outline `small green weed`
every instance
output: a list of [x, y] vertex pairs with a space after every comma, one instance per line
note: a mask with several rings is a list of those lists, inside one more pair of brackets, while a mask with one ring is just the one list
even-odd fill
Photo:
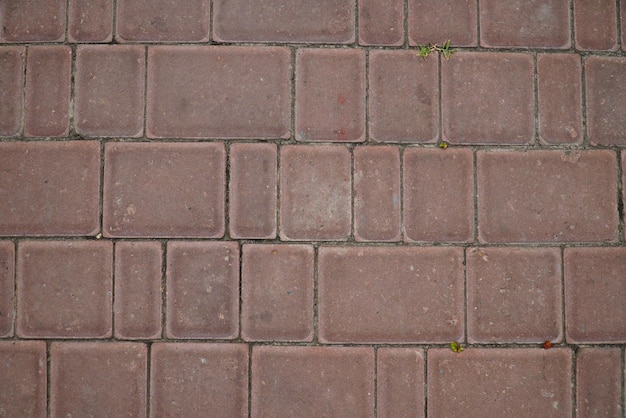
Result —
[[450, 347], [453, 352], [458, 353], [462, 352], [464, 349], [464, 347], [459, 343], [455, 341], [455, 342], [450, 343]]
[[440, 46], [438, 44], [418, 45], [419, 50], [417, 56], [425, 58], [434, 52], [441, 52], [445, 59], [449, 59], [451, 55], [456, 51], [450, 48], [450, 39], [449, 39]]

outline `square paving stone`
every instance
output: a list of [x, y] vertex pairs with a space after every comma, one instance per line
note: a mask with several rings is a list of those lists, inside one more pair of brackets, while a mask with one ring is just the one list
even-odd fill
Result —
[[577, 50], [602, 50], [615, 51], [618, 49], [617, 20], [617, 9], [616, 2], [609, 0], [574, 0], [573, 2], [575, 37], [575, 45]]
[[0, 241], [0, 338], [13, 336], [14, 325], [13, 321], [15, 316], [14, 309], [15, 272], [15, 250], [13, 242], [9, 241]]
[[47, 376], [46, 345], [43, 341], [0, 341], [0, 414], [4, 417], [27, 417], [42, 418], [46, 417]]
[[167, 257], [166, 290], [167, 294], [166, 327], [166, 337], [171, 338], [203, 339], [208, 338], [230, 339], [238, 337], [239, 317], [239, 248], [236, 242], [192, 242], [170, 241], [167, 245]]
[[537, 54], [537, 82], [538, 104], [539, 137], [542, 142], [550, 144], [581, 144], [583, 140], [582, 119], [582, 104], [581, 63], [580, 56], [576, 54]]
[[95, 141], [74, 141], [52, 142], [35, 141], [37, 142], [0, 142], [0, 235], [94, 235], [99, 231], [100, 145]]
[[309, 43], [354, 43], [355, 9], [354, 0], [319, 0], [314, 2], [294, 0], [258, 0], [251, 2], [244, 0], [213, 0], [213, 27], [215, 40], [219, 42], [286, 42]]
[[24, 135], [29, 136], [66, 136], [69, 131], [69, 114], [72, 52], [69, 46], [60, 45], [58, 46], [31, 46], [28, 51], [26, 81], [25, 109], [24, 120]]
[[521, 53], [489, 53], [457, 52], [448, 60], [441, 61], [441, 80], [442, 120], [443, 138], [451, 143], [476, 144], [528, 144], [534, 140], [535, 133], [534, 110], [534, 65], [532, 55]]
[[214, 46], [186, 46], [175, 45], [148, 47], [148, 71], [146, 123], [147, 136], [153, 138], [235, 138], [276, 139], [289, 137], [291, 124], [291, 55], [288, 49], [280, 47]]
[[0, 42], [37, 42], [41, 41], [54, 42], [63, 41], [65, 37], [66, 5], [66, 0], [12, 0], [0, 2]]
[[561, 267], [560, 251], [556, 248], [508, 248], [472, 248], [467, 251], [467, 318], [468, 339], [469, 343], [500, 343], [543, 342], [547, 340], [558, 343], [562, 340]]
[[473, 156], [470, 149], [438, 149], [410, 148], [403, 153], [403, 177], [404, 221], [405, 237], [410, 241], [443, 242], [441, 241], [464, 242], [472, 241], [474, 233], [473, 175]]
[[419, 57], [415, 51], [398, 51], [372, 50], [369, 57], [369, 109], [369, 136], [372, 141], [381, 142], [420, 142], [429, 143], [436, 142], [439, 136], [438, 120], [439, 116], [438, 64], [436, 55], [426, 58]]
[[218, 238], [223, 236], [225, 231], [225, 149], [223, 143], [107, 143], [105, 147], [105, 159], [103, 217], [103, 234], [108, 237], [197, 237]]
[[[0, 136], [13, 136], [19, 133], [21, 126], [23, 99], [23, 95], [22, 91], [24, 79], [24, 75], [25, 47], [3, 46], [0, 49]], [[2, 2], [0, 8], [8, 3]]]
[[275, 144], [247, 144], [238, 143], [230, 145], [230, 157], [229, 161], [230, 171], [229, 196], [229, 229], [231, 238], [275, 238], [277, 231], [277, 148]]
[[96, 413], [101, 416], [119, 417], [126, 416], [139, 417], [146, 416], [147, 394], [147, 349], [145, 345], [136, 343], [86, 342], [52, 342], [50, 352], [50, 414], [55, 417], [81, 417], [92, 416]]
[[361, 142], [365, 140], [365, 95], [366, 91], [365, 54], [363, 50], [353, 49], [299, 49], [296, 54], [296, 89], [295, 120], [296, 140], [301, 141]]
[[327, 417], [374, 417], [374, 349], [362, 347], [313, 347], [255, 346], [252, 352], [252, 373], [251, 414], [252, 418], [263, 417], [290, 417], [297, 416], [302, 418]]
[[125, 339], [145, 339], [160, 338], [162, 329], [162, 255], [161, 242], [116, 242], [115, 247], [115, 291], [114, 310], [115, 322], [114, 333], [116, 338]]
[[324, 145], [320, 146], [288, 145], [280, 149], [280, 237], [284, 240], [344, 240], [351, 234], [351, 157], [347, 148], [342, 146]]
[[583, 418], [588, 417], [620, 417], [623, 412], [621, 405], [622, 397], [620, 384], [621, 378], [621, 352], [619, 348], [589, 348], [581, 348], [577, 353], [576, 376], [576, 387], [577, 417]]
[[245, 340], [298, 341], [311, 341], [313, 337], [314, 258], [314, 248], [308, 245], [276, 245], [248, 244], [243, 246], [242, 268], [242, 336]]
[[402, 417], [407, 418], [419, 418], [425, 416], [424, 352], [417, 348], [388, 348], [377, 349], [377, 417], [384, 418]]
[[359, 44], [364, 45], [378, 45], [399, 46], [404, 43], [404, 5], [402, 0], [390, 0], [383, 2], [376, 0], [358, 0], [359, 38]]
[[440, 0], [435, 2], [428, 0], [408, 0], [408, 29], [409, 45], [420, 45], [434, 44], [441, 45], [449, 39], [452, 46], [463, 46], [472, 47], [478, 45], [477, 32], [477, 0]]
[[152, 345], [150, 388], [150, 404], [151, 416], [158, 417], [248, 417], [248, 347], [243, 344], [169, 343], [156, 343]]
[[387, 146], [373, 147], [372, 146], [354, 148], [354, 233], [356, 241], [397, 241], [401, 239], [401, 227], [400, 162], [400, 153], [397, 147]]
[[169, 41], [200, 42], [209, 41], [210, 25], [210, 0], [117, 0], [116, 40], [125, 41], [150, 41], [154, 42]]
[[112, 40], [113, 28], [113, 0], [69, 0], [68, 5], [68, 42], [109, 42]]
[[515, 0], [480, 0], [480, 32], [481, 46], [488, 47], [519, 47], [542, 48], [557, 48], [566, 49], [570, 47], [570, 2], [566, 0], [545, 0], [541, 2], [528, 1], [522, 2]]
[[464, 335], [463, 256], [461, 248], [409, 247], [322, 247], [319, 251], [318, 282], [319, 338], [322, 343], [432, 343], [462, 340]]
[[566, 248], [564, 254], [566, 331], [567, 341], [571, 343], [626, 343], [626, 278], [626, 248]]
[[610, 57], [591, 56], [585, 60], [586, 107], [587, 115], [587, 134], [591, 145], [626, 145], [626, 131], [615, 127], [626, 126], [626, 58], [620, 57]]
[[572, 354], [569, 349], [555, 348], [549, 350], [517, 348], [509, 349], [467, 349], [461, 353], [454, 353], [448, 348], [443, 349], [432, 349], [428, 351], [428, 416], [439, 417], [453, 417], [457, 416], [488, 417], [504, 416], [517, 417], [569, 417], [572, 413], [572, 393], [571, 374]]
[[479, 241], [484, 242], [502, 242], [513, 243], [536, 242], [596, 242], [616, 240], [618, 221], [617, 217], [616, 162], [615, 153], [607, 150], [589, 151], [478, 151], [477, 157], [478, 219]]
[[17, 270], [17, 336], [24, 338], [108, 338], [112, 333], [112, 242], [96, 241], [23, 241], [18, 244]]
[[137, 45], [78, 45], [76, 55], [75, 94], [74, 105], [74, 127], [79, 134], [91, 137], [139, 137], [143, 135], [145, 59], [145, 47]]

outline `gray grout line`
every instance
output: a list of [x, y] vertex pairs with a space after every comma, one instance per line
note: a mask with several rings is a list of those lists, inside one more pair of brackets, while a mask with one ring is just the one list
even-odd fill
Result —
[[379, 370], [378, 369], [378, 353], [379, 347], [375, 345], [372, 347], [374, 351], [374, 357], [373, 364], [374, 368], [373, 375], [373, 391], [372, 395], [373, 399], [374, 418], [378, 418], [378, 374]]
[[161, 340], [166, 340], [167, 312], [167, 241], [163, 240], [161, 243], [161, 306]]
[[51, 370], [52, 372], [51, 363], [51, 346], [52, 342], [48, 340], [45, 343], [46, 348], [45, 352], [46, 356], [46, 416], [51, 418]]
[[578, 414], [577, 401], [577, 354], [579, 347], [575, 347], [570, 350], [571, 356], [571, 393], [572, 417], [577, 418]]
[[319, 246], [314, 244], [313, 248], [314, 252], [313, 275], [314, 280], [313, 283], [313, 338], [312, 343], [317, 344], [321, 344], [319, 341], [319, 306], [318, 308], [319, 294]]

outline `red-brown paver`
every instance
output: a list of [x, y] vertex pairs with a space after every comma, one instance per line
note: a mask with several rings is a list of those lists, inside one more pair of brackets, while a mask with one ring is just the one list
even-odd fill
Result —
[[571, 375], [572, 353], [568, 348], [555, 348], [548, 350], [536, 348], [521, 348], [483, 349], [467, 349], [461, 353], [455, 353], [448, 349], [429, 349], [428, 354], [428, 415], [447, 417], [467, 415], [472, 416], [522, 416], [561, 417], [572, 416], [572, 398]]
[[461, 248], [409, 247], [321, 247], [319, 251], [318, 278], [319, 340], [324, 343], [433, 343], [463, 339], [464, 308], [463, 285], [463, 256]]
[[325, 416], [340, 417], [356, 416], [365, 418], [374, 416], [374, 352], [372, 348], [358, 347], [301, 347], [255, 346], [252, 351], [252, 376], [251, 417], [287, 417], [296, 415], [303, 418], [309, 418]]
[[624, 343], [626, 338], [626, 282], [623, 278], [626, 274], [626, 248], [566, 248], [564, 252], [565, 300], [566, 335], [567, 341], [573, 343]]
[[445, 0], [434, 2], [427, 0], [408, 0], [408, 36], [410, 45], [423, 45], [434, 44], [441, 45], [449, 40], [452, 46], [477, 46], [478, 42], [477, 11], [477, 0]]
[[436, 142], [439, 136], [439, 107], [438, 70], [436, 54], [425, 59], [418, 56], [414, 50], [406, 51], [372, 50], [369, 56], [369, 139], [378, 142], [412, 142], [429, 143]]
[[424, 406], [425, 408], [424, 359], [424, 350], [413, 348], [395, 348], [385, 347], [377, 350], [377, 416], [381, 418], [404, 417], [409, 418], [413, 417], [418, 418], [425, 416]]
[[9, 241], [0, 241], [0, 337], [11, 337], [13, 333], [15, 313], [14, 311], [15, 267], [15, 248], [13, 242]]
[[76, 141], [46, 142], [42, 141], [20, 142], [0, 142], [0, 234], [5, 236], [44, 235], [94, 235], [99, 231], [100, 145], [94, 141]]
[[108, 143], [105, 148], [103, 232], [106, 237], [197, 237], [218, 238], [223, 236], [225, 231], [225, 149], [222, 143]]
[[622, 415], [620, 382], [621, 378], [621, 352], [619, 348], [592, 348], [586, 347], [579, 350], [577, 354], [576, 365], [577, 387], [576, 393], [577, 407], [577, 417], [583, 418], [590, 417], [617, 417]]
[[479, 241], [484, 242], [506, 242], [511, 243], [540, 242], [615, 241], [617, 237], [617, 220], [616, 159], [614, 153], [608, 150], [588, 151], [567, 151], [481, 151], [477, 152], [478, 221]]
[[[13, 136], [18, 134], [21, 127], [21, 117], [23, 102], [22, 88], [24, 77], [25, 53], [25, 48], [16, 46], [2, 46], [0, 49], [0, 136]], [[8, 3], [4, 2], [0, 6], [1, 8]]]
[[17, 307], [16, 334], [23, 338], [109, 338], [112, 333], [112, 243], [92, 241], [23, 241], [18, 244], [16, 273]]
[[46, 345], [43, 341], [0, 341], [0, 362], [2, 373], [0, 373], [0, 412], [3, 416], [10, 417], [24, 416], [41, 418], [46, 417], [46, 390], [47, 384]]
[[242, 338], [249, 341], [311, 341], [313, 337], [314, 258], [314, 248], [309, 245], [280, 245], [246, 244], [243, 248], [241, 273], [242, 277]]
[[145, 416], [147, 401], [147, 349], [145, 344], [125, 342], [103, 344], [99, 342], [52, 342], [50, 350], [50, 415], [56, 417], [89, 416], [96, 412], [104, 416]]
[[170, 241], [167, 245], [166, 290], [167, 295], [166, 318], [166, 337], [171, 338], [204, 339], [232, 339], [237, 337], [239, 332], [239, 248], [236, 242], [201, 242]]
[[585, 51], [594, 50], [600, 50], [615, 51], [618, 49], [617, 20], [617, 11], [616, 2], [609, 0], [573, 0], [574, 30], [574, 37], [576, 49]]
[[14, 0], [0, 2], [0, 42], [29, 42], [46, 41], [50, 42], [63, 41], [65, 37], [66, 5], [67, 0]]
[[399, 46], [404, 43], [404, 18], [405, 14], [403, 1], [399, 0], [394, 0], [382, 2], [375, 0], [360, 0], [358, 3], [358, 19], [359, 25], [358, 29], [359, 39], [359, 44], [364, 45], [378, 45]]
[[152, 345], [151, 360], [150, 395], [150, 406], [151, 416], [208, 416], [241, 417], [248, 416], [248, 347], [243, 344], [164, 343], [156, 343]]
[[84, 43], [88, 42], [92, 43], [109, 42], [113, 39], [113, 0], [68, 0], [68, 41], [77, 43], [79, 42]]

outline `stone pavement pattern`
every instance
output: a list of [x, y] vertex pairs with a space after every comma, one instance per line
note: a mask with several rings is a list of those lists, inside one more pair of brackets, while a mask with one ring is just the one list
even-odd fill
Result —
[[[626, 0], [441, 0], [255, 0], [8, 0], [0, 2], [0, 417], [134, 416], [369, 417], [621, 417], [625, 413], [626, 285], [625, 191], [626, 167]], [[442, 44], [449, 38], [455, 51], [448, 59], [437, 51], [420, 58], [420, 45]], [[457, 354], [449, 346], [454, 340], [466, 348]]]

